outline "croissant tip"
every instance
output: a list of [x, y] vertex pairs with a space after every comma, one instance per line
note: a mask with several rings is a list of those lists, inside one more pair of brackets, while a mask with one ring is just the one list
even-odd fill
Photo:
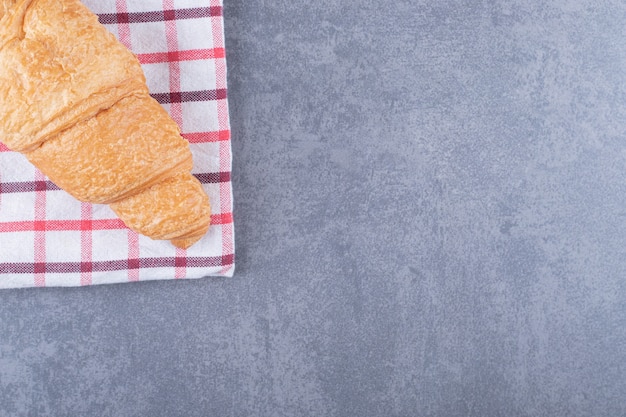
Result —
[[196, 237], [189, 238], [183, 239], [174, 239], [170, 241], [175, 247], [182, 249], [187, 249], [190, 247], [202, 238], [202, 236], [198, 236]]

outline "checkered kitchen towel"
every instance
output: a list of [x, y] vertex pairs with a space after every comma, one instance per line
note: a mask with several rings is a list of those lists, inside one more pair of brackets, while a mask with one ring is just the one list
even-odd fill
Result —
[[234, 235], [232, 214], [231, 155], [229, 120], [226, 89], [226, 68], [221, 0], [84, 0], [85, 4], [96, 14], [104, 25], [137, 55], [144, 69], [151, 93], [168, 111], [181, 128], [184, 137], [189, 141], [194, 158], [194, 173], [203, 184], [211, 199], [213, 213], [210, 231], [202, 240], [187, 250], [176, 249], [168, 241], [153, 241], [127, 229], [107, 206], [80, 203], [50, 182], [21, 155], [0, 146], [0, 288], [43, 286], [74, 286], [162, 279], [198, 278], [210, 275], [232, 276], [234, 269]]

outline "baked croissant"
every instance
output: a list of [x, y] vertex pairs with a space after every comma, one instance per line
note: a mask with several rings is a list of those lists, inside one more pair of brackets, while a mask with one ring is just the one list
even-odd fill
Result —
[[198, 180], [191, 173], [193, 162], [188, 143], [180, 134], [178, 126], [149, 94], [144, 75], [136, 57], [99, 23], [97, 17], [78, 0], [0, 0], [0, 140], [12, 150], [22, 153], [53, 182], [80, 201], [109, 205], [128, 227], [153, 239], [171, 240], [176, 247], [187, 248], [206, 234], [210, 224], [210, 208], [209, 199]]

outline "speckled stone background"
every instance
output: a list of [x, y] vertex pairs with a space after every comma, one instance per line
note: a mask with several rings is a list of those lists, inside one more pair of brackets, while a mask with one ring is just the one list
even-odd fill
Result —
[[428, 0], [296, 0], [260, 1], [226, 0], [225, 10], [233, 136], [237, 272], [233, 279], [129, 284], [78, 289], [13, 290], [0, 292], [0, 416], [626, 416], [626, 2], [614, 0]]

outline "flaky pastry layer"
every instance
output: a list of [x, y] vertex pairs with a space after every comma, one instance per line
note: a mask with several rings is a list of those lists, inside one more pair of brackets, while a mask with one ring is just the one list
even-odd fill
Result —
[[6, 98], [0, 103], [0, 138], [10, 148], [17, 151], [26, 151], [34, 148], [50, 137], [80, 121], [90, 118], [101, 110], [109, 107], [121, 98], [136, 92], [147, 92], [144, 75], [135, 56], [98, 22], [98, 18], [78, 1], [58, 0], [20, 0], [5, 15], [1, 22], [0, 33], [0, 97]]
[[129, 227], [150, 238], [167, 240], [178, 239], [184, 239], [206, 233], [210, 223], [210, 208], [209, 199], [203, 191], [200, 182], [189, 173], [183, 172], [165, 180], [135, 195], [109, 205], [114, 211]]
[[56, 184], [70, 193], [79, 200], [107, 204], [138, 192], [147, 187], [171, 176], [179, 170], [191, 171], [193, 165], [192, 156], [187, 142], [180, 136], [178, 126], [155, 100], [147, 95], [125, 97], [108, 109], [100, 112], [96, 116], [76, 124], [47, 141], [34, 151], [25, 153], [26, 157]]

